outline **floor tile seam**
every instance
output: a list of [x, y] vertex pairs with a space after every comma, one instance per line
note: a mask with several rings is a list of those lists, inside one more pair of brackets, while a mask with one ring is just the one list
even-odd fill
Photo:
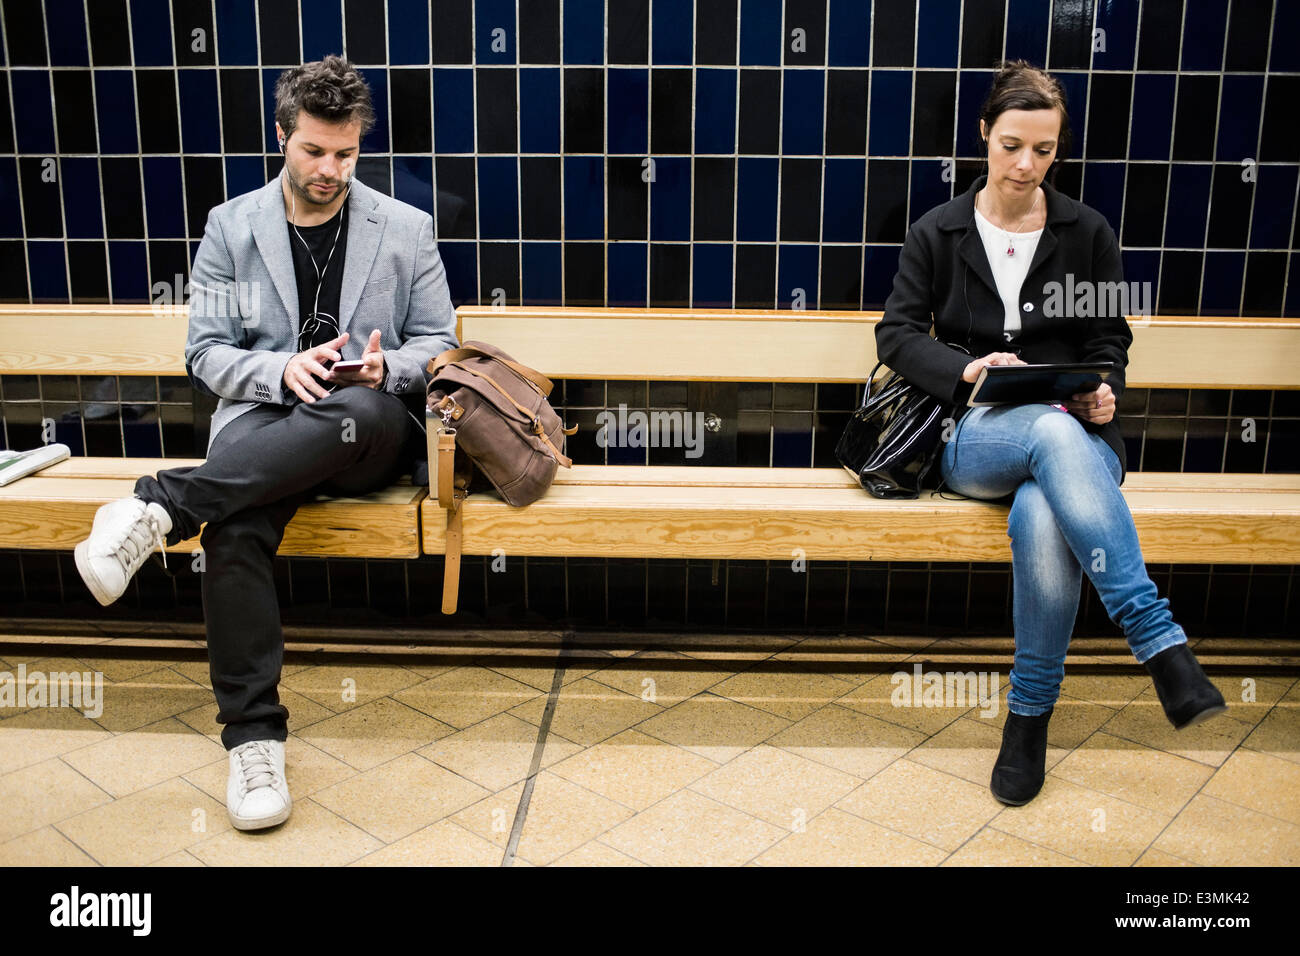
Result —
[[[996, 821], [1003, 815], [999, 813], [994, 819], [989, 821], [985, 828], [1020, 840], [1036, 848], [1065, 857], [1083, 866], [1091, 867], [1110, 866], [1112, 864], [1099, 864], [1090, 862], [1064, 850], [1058, 849], [1029, 838], [1022, 834], [1013, 832], [1002, 827], [996, 826]], [[1140, 849], [1132, 862], [1124, 865], [1130, 867], [1150, 849], [1149, 845]]]
[[[1164, 815], [1162, 811], [1156, 811], [1088, 785], [1080, 784], [1063, 777], [1055, 775], [1054, 770], [1047, 771], [1047, 775], [1052, 776], [1063, 782], [1124, 804], [1139, 811], [1159, 817]], [[1192, 798], [1189, 798], [1182, 808], [1169, 815], [1169, 818], [1162, 823], [1158, 832], [1144, 846], [1131, 863], [1126, 865], [1132, 866], [1145, 853], [1151, 849], [1165, 831], [1176, 819]], [[1019, 838], [1053, 852], [1064, 853], [1062, 851], [1030, 839], [1022, 834], [1014, 833], [1001, 827], [996, 827], [996, 822], [1009, 812], [1019, 808], [1011, 807], [1003, 807], [1001, 811], [990, 820], [988, 825], [1005, 833]], [[1093, 733], [1101, 732], [1098, 730]]]
[[990, 831], [1014, 838], [1042, 850], [1066, 857], [1085, 866], [1092, 866], [1094, 865], [1063, 852], [1038, 843], [1023, 836], [993, 826], [994, 821], [1002, 815], [1000, 811], [996, 816], [984, 824], [973, 833], [937, 865], [942, 865], [959, 852], [981, 834]]
[[[161, 779], [156, 780], [128, 791], [118, 794], [111, 793], [105, 786], [97, 783], [72, 765], [68, 764], [72, 769], [76, 770], [102, 790], [109, 792], [114, 802], [125, 799], [153, 788], [169, 781], [179, 779], [203, 792], [200, 788], [187, 779], [185, 779], [185, 775], [210, 766], [218, 761], [214, 760], [205, 763], [195, 764]], [[63, 759], [64, 755], [59, 755], [59, 759]], [[206, 735], [199, 735], [209, 740]]]
[[[511, 712], [518, 707], [533, 703], [539, 698], [546, 696], [548, 692], [539, 690], [531, 685], [521, 682], [517, 682], [535, 691], [534, 695], [510, 705], [505, 708], [487, 716], [476, 720], [464, 727], [460, 727], [427, 711], [422, 710], [414, 705], [396, 699], [391, 694], [388, 699], [406, 706], [453, 728], [458, 732], [468, 729], [501, 714], [507, 714], [521, 720], [528, 721]], [[504, 677], [508, 675], [498, 675]]]
[[[797, 722], [758, 707], [714, 693], [710, 690], [704, 690], [657, 712], [640, 719], [623, 730], [629, 729], [638, 728], [643, 724], [651, 720], [656, 719], [673, 710], [706, 695], [706, 694], [726, 702], [747, 708], [767, 717], [775, 717], [779, 719], [787, 721], [787, 727], [783, 727], [775, 731], [758, 743], [763, 743], [770, 739], [774, 735], [783, 731]], [[640, 731], [665, 743], [675, 746], [684, 746], [664, 739], [648, 731]], [[609, 738], [603, 738], [595, 743], [602, 742]], [[752, 749], [756, 744], [746, 749]]]
[[662, 803], [688, 789], [692, 795], [708, 801], [725, 810], [740, 814], [745, 817], [764, 826], [776, 828], [783, 831], [782, 836], [764, 848], [763, 852], [778, 843], [792, 832], [783, 827], [765, 820], [749, 812], [694, 790], [689, 785], [661, 798], [643, 810], [637, 811], [631, 816], [605, 829], [591, 838], [648, 866], [655, 866], [659, 865], [635, 855], [627, 850], [621, 849], [605, 842], [603, 838], [617, 828], [641, 815], [649, 812]]
[[[1055, 773], [1057, 768], [1075, 753], [1083, 749], [1088, 742], [1098, 734], [1105, 733], [1109, 736], [1118, 736], [1110, 732], [1105, 731], [1103, 725], [1090, 733], [1080, 744], [1073, 748], [1045, 773], [1072, 785], [1084, 788], [1111, 798], [1140, 810], [1159, 815], [1163, 815], [1165, 811], [1156, 810], [1123, 797], [1087, 784], [1081, 784]], [[1187, 761], [1199, 767], [1208, 767], [1204, 763], [1181, 755], [1168, 752], [1137, 741], [1126, 741], [1148, 749], [1181, 760]], [[1174, 812], [1166, 824], [1171, 823], [1190, 801], [1218, 771], [1214, 770], [1180, 808]]]
[[[674, 742], [658, 736], [648, 730], [644, 730], [640, 729], [641, 725], [649, 720], [660, 716], [657, 714], [646, 718], [636, 724], [631, 725], [626, 729], [636, 729], [640, 732], [655, 739], [666, 745], [671, 746], [678, 747], [697, 756], [700, 756], [715, 763], [719, 767], [726, 766], [735, 760], [753, 750], [757, 747], [768, 743], [772, 737], [781, 732], [787, 728], [782, 728], [776, 731], [754, 744], [745, 747], [738, 753], [733, 756], [720, 761], [714, 758], [697, 753], [688, 746]], [[595, 743], [603, 743], [610, 739], [618, 734], [614, 734]], [[725, 745], [719, 745], [729, 749], [733, 747], [740, 747], [741, 745]], [[769, 716], [773, 716], [765, 712], [761, 712]], [[619, 731], [620, 734], [625, 731]]]
[[301, 738], [303, 732], [326, 721], [345, 716], [375, 703], [386, 700], [424, 718], [432, 719], [445, 726], [452, 727], [454, 732], [456, 728], [450, 724], [418, 709], [388, 696], [385, 696], [357, 705], [339, 713], [335, 713], [306, 725], [300, 726], [293, 731], [294, 735]]
[[[88, 848], [83, 846], [67, 832], [63, 830], [59, 824], [53, 823], [48, 825], [66, 839], [75, 847], [94, 861], [97, 866], [106, 867], [109, 865], [98, 859]], [[28, 831], [32, 833], [37, 831]], [[66, 820], [61, 822], [67, 822]], [[153, 860], [148, 862], [154, 862]]]
[[[499, 793], [526, 779], [527, 772], [523, 775], [494, 790], [490, 787], [466, 776], [452, 767], [442, 763], [432, 757], [419, 753], [419, 751], [427, 749], [450, 738], [494, 719], [503, 715], [509, 716], [537, 730], [539, 726], [530, 724], [522, 718], [505, 711], [501, 711], [453, 733], [429, 742], [409, 752], [418, 754], [438, 766], [456, 774], [473, 783], [492, 791], [492, 793]], [[578, 747], [580, 753], [590, 748], [560, 735], [552, 730], [548, 732], [547, 739], [548, 744], [552, 739], [558, 740], [561, 744]], [[538, 772], [549, 769], [550, 765], [543, 765]], [[535, 740], [533, 746], [537, 746]], [[563, 760], [568, 758], [560, 758]]]
[[[804, 832], [810, 829], [815, 822], [828, 814], [832, 811], [836, 811], [878, 828], [890, 834], [919, 843], [928, 848], [947, 852], [943, 849], [919, 837], [896, 829], [880, 821], [870, 819], [838, 806], [836, 801], [825, 808], [807, 821]], [[758, 857], [775, 848], [789, 839], [797, 835], [799, 831], [791, 831], [771, 846], [761, 851], [741, 865], [748, 865], [757, 861]], [[940, 860], [932, 866], [937, 866], [944, 861]]]
[[[821, 698], [819, 703], [811, 711], [798, 717], [790, 717], [757, 704], [746, 703], [747, 700], [730, 697], [720, 694], [714, 694], [728, 700], [748, 706], [772, 716], [775, 716], [788, 721], [793, 725], [813, 716], [829, 706], [836, 705], [841, 698], [827, 699]], [[811, 699], [804, 700], [810, 703]]]
[[[599, 675], [610, 668], [605, 668], [595, 672], [582, 679], [589, 679], [604, 686], [623, 693], [629, 693], [600, 679]], [[734, 675], [728, 675], [724, 677], [721, 677], [713, 683], [691, 694], [691, 698], [700, 693], [706, 692]], [[676, 704], [671, 705], [661, 705], [665, 711]], [[690, 699], [690, 697], [683, 697], [676, 702], [678, 703]], [[634, 695], [629, 695], [637, 699], [644, 700], [644, 698]], [[631, 670], [631, 668], [616, 668], [619, 670]], [[647, 702], [658, 704], [660, 702], [656, 700]]]
[[806, 745], [796, 745], [769, 743], [770, 746], [780, 749], [795, 756], [809, 760], [823, 767], [841, 772], [856, 778], [859, 785], [870, 780], [896, 760], [911, 753], [913, 748], [903, 753], [897, 754], [886, 763], [866, 776], [861, 776], [858, 772], [846, 770], [810, 754], [796, 752], [792, 747], [802, 747]]
[[[370, 767], [363, 771], [358, 771], [352, 776], [320, 788], [307, 795], [313, 798], [327, 790], [334, 789], [349, 783], [364, 775], [394, 763], [406, 757], [414, 756], [431, 765], [452, 774], [460, 780], [485, 791], [485, 795], [465, 806], [470, 806], [499, 792], [476, 782], [453, 769], [442, 765], [418, 751], [429, 745], [425, 744], [418, 748], [410, 750]], [[459, 812], [463, 807], [451, 812]], [[345, 761], [340, 761], [351, 767]]]
[[[312, 796], [307, 796], [294, 801], [294, 811], [301, 812], [302, 804], [307, 803], [346, 826], [354, 829], [371, 839], [378, 839], [353, 822], [348, 820], [326, 806], [314, 800]], [[184, 847], [185, 851], [191, 851], [197, 847], [201, 847], [234, 833], [242, 833], [251, 831], [240, 831], [232, 826], [218, 833], [211, 834]], [[333, 865], [340, 866], [345, 866], [374, 851], [366, 851], [360, 855]], [[277, 825], [276, 833], [282, 832], [285, 824]], [[388, 844], [379, 839], [381, 846], [373, 849], [381, 849]], [[148, 862], [155, 862], [163, 857], [159, 857]], [[276, 864], [277, 866], [286, 864]]]
[[[834, 808], [864, 821], [880, 827], [892, 833], [915, 840], [927, 846], [947, 852], [947, 848], [939, 845], [924, 837], [916, 834], [907, 832], [880, 820], [873, 819], [846, 807], [839, 806], [840, 802], [849, 796], [849, 794], [826, 809]], [[975, 832], [990, 825], [992, 820], [996, 818], [996, 812], [993, 817], [983, 822]]]
[[936, 866], [941, 866], [963, 849], [968, 844], [975, 840], [980, 834], [992, 829], [987, 821], [974, 832], [936, 864]]
[[1212, 763], [1182, 754], [1126, 735], [1113, 728], [1108, 728], [1112, 718], [1093, 732], [1103, 731], [1109, 735], [1131, 743], [1173, 756], [1189, 760], [1215, 770], [1222, 766], [1236, 749], [1240, 747], [1240, 743], [1234, 745], [1220, 763]]
[[[616, 804], [630, 811], [634, 815], [644, 812], [643, 810], [612, 797], [594, 790], [584, 784], [569, 778], [557, 772], [555, 768], [560, 763], [565, 761], [560, 761], [555, 765], [542, 768], [542, 772], [549, 772], [554, 774], [562, 779], [566, 782], [587, 792], [599, 798]], [[713, 765], [689, 782], [678, 787], [673, 792], [666, 795], [655, 800], [644, 809], [647, 810], [661, 802], [674, 794], [690, 788], [692, 784], [726, 765], [715, 762], [708, 758], [690, 751], [685, 751], [693, 756], [701, 757], [701, 759], [709, 760]], [[567, 758], [565, 760], [580, 756], [594, 747], [607, 742], [619, 734], [615, 734], [586, 748], [582, 751]], [[670, 746], [677, 747], [677, 745], [669, 744], [665, 745]]]
[[479, 800], [436, 820], [423, 824], [415, 830], [390, 842], [381, 840], [384, 845], [376, 848], [348, 864], [352, 865], [391, 848], [404, 841], [432, 827], [445, 823], [451, 825], [457, 830], [491, 846], [491, 842], [480, 835], [465, 827], [453, 819], [452, 815], [475, 806]]
[[1243, 804], [1237, 801], [1218, 794], [1206, 792], [1204, 788], [1213, 780], [1215, 775], [1212, 775], [1194, 796], [1202, 796], [1221, 801], [1237, 808], [1261, 815], [1283, 824], [1300, 830], [1300, 822], [1285, 819], [1273, 813]]
[[552, 676], [552, 683], [538, 728], [528, 772], [526, 776], [500, 863], [500, 867], [511, 867], [518, 854], [518, 848], [526, 821], [537, 776], [541, 773], [546, 741], [564, 683], [563, 676], [566, 669], [566, 651], [571, 637], [567, 632], [561, 636], [560, 648], [557, 653]]
[[[68, 769], [80, 777], [108, 798], [108, 802], [115, 802], [118, 798], [85, 774], [78, 768], [65, 761], [62, 754], [55, 756], [53, 759], [57, 760], [61, 763]], [[34, 765], [29, 765], [29, 768], [22, 768], [24, 769], [28, 769], [32, 766], [39, 766], [39, 763]], [[101, 807], [106, 804], [100, 804]], [[76, 814], [71, 815], [75, 816]]]
[[[843, 698], [829, 702], [857, 713], [877, 719], [895, 726], [918, 733], [926, 734], [927, 740], [946, 729], [953, 721], [964, 718], [970, 710], [977, 708], [969, 708], [956, 716], [942, 727], [932, 733], [927, 732], [874, 713], [870, 713], [840, 702]], [[931, 708], [936, 710], [941, 708]], [[900, 710], [903, 708], [894, 708]]]
[[[1172, 816], [1160, 829], [1143, 852], [1143, 855], [1153, 849], [1160, 849], [1156, 845], [1175, 824], [1181, 816], [1202, 793], [1206, 784], [1215, 776], [1212, 772]], [[1170, 853], [1180, 859], [1186, 858]], [[1170, 852], [1161, 848], [1160, 852]], [[1194, 862], [1189, 860], [1186, 862]]]
[[[696, 789], [694, 785], [707, 776], [716, 771], [712, 770], [676, 791], [689, 790], [694, 794], [703, 797], [767, 825], [772, 826], [784, 831], [788, 835], [797, 832], [788, 826], [767, 820], [745, 809], [731, 805], [725, 801]], [[846, 798], [862, 784], [860, 780], [853, 786], [846, 793], [825, 805], [822, 810], [810, 818], [808, 822], [830, 809], [835, 807], [838, 802]]]
[[[1191, 800], [1189, 800], [1187, 805], [1179, 813], [1166, 827], [1162, 828], [1161, 832], [1152, 843], [1148, 850], [1154, 849], [1158, 851], [1175, 857], [1198, 867], [1203, 867], [1207, 865], [1195, 861], [1166, 849], [1154, 846], [1162, 838], [1163, 838], [1167, 830], [1177, 821], [1178, 817], [1190, 806]], [[1199, 789], [1193, 798], [1203, 796], [1208, 799], [1214, 800], [1234, 806], [1249, 812], [1255, 812], [1268, 817], [1268, 815], [1248, 807], [1243, 807], [1240, 805], [1211, 794], [1203, 793]], [[1284, 823], [1289, 823], [1289, 821], [1280, 821]], [[1290, 825], [1296, 826], [1294, 823]]]
[[[125, 795], [122, 797], [112, 797], [109, 802], [101, 804], [95, 807], [91, 807], [68, 816], [52, 822], [48, 825], [54, 826], [59, 832], [76, 845], [80, 849], [93, 857], [89, 850], [84, 847], [72, 836], [60, 828], [60, 825], [68, 823], [77, 818], [102, 809], [133, 795], [141, 793], [149, 789], [174, 780], [178, 780], [184, 783], [201, 796], [218, 803], [218, 801], [191, 781], [185, 779], [183, 775], [176, 775]], [[204, 837], [181, 849], [187, 849], [200, 843], [205, 842], [212, 837], [219, 836], [226, 831], [224, 830], [219, 833]], [[151, 860], [147, 863], [155, 862], [157, 860]], [[71, 768], [75, 771], [77, 768]], [[89, 781], [93, 784], [95, 781]]]
[[[689, 783], [657, 799], [642, 809], [633, 808], [614, 799], [595, 792], [584, 786], [562, 777], [567, 782], [599, 797], [624, 807], [632, 811], [632, 815], [608, 827], [592, 837], [587, 841], [597, 840], [623, 824], [642, 814], [647, 813], [660, 804], [688, 789], [692, 794], [712, 802], [727, 809], [741, 814], [751, 819], [768, 826], [774, 826], [780, 829], [785, 829], [778, 825], [762, 819], [746, 810], [736, 807], [693, 789], [693, 784], [709, 774], [729, 764], [734, 760], [750, 752], [763, 744], [763, 741], [748, 748], [740, 754], [724, 763], [718, 763], [714, 760], [715, 766]], [[655, 865], [636, 857], [632, 857], [648, 865]], [[666, 741], [663, 742], [672, 746], [679, 746]], [[626, 855], [633, 856], [625, 851], [618, 850]], [[611, 846], [610, 849], [618, 849]], [[694, 754], [698, 757], [703, 755]]]

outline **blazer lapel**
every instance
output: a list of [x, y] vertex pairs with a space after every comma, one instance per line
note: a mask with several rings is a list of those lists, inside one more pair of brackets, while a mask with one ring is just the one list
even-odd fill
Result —
[[348, 331], [364, 286], [370, 275], [386, 222], [386, 216], [377, 210], [378, 201], [370, 189], [354, 180], [349, 201], [349, 220], [345, 262], [340, 299], [340, 331]]
[[943, 211], [937, 224], [941, 230], [951, 232], [960, 231], [964, 233], [957, 243], [958, 254], [965, 264], [981, 279], [991, 292], [997, 295], [996, 283], [974, 220], [974, 197], [988, 177], [982, 176], [975, 180], [965, 193], [954, 198]]
[[998, 295], [996, 285], [982, 240], [976, 227], [972, 222], [958, 245], [958, 253], [963, 260], [995, 295]]
[[249, 217], [253, 235], [259, 251], [282, 303], [291, 328], [296, 329], [299, 323], [299, 307], [296, 283], [279, 176], [265, 188], [262, 201], [257, 208]]

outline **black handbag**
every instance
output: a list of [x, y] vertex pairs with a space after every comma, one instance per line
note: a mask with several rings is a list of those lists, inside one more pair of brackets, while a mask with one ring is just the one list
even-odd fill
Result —
[[956, 406], [942, 401], [908, 382], [899, 373], [891, 371], [872, 392], [875, 376], [882, 363], [877, 363], [868, 379], [862, 404], [849, 421], [836, 447], [836, 458], [872, 496], [885, 499], [914, 499], [918, 497], [924, 479], [935, 463], [942, 443], [944, 429], [953, 423]]

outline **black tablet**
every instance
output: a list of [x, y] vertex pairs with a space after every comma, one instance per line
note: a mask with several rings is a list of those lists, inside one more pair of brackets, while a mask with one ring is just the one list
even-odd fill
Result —
[[1034, 364], [1020, 365], [986, 366], [981, 371], [968, 402], [971, 407], [1042, 402], [1065, 402], [1077, 394], [1091, 392], [1107, 379], [1114, 368], [1114, 362], [1095, 363]]

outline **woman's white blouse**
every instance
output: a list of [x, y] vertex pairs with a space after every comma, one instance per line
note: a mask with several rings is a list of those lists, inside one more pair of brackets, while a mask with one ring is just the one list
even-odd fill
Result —
[[[1009, 234], [993, 225], [976, 208], [975, 219], [995, 281], [998, 293], [1004, 305], [1004, 332], [1009, 340], [1021, 330], [1020, 307], [1020, 291], [1042, 233], [1042, 228], [1035, 231]], [[1016, 253], [1012, 256], [1007, 256], [1008, 240]]]

